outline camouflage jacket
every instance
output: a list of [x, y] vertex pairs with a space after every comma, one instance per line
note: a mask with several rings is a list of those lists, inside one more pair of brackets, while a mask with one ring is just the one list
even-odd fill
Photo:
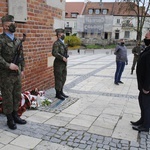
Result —
[[[20, 40], [16, 38], [15, 37], [13, 41], [4, 33], [0, 35], [0, 74], [10, 73], [12, 70], [9, 69], [9, 66], [10, 64], [13, 60], [16, 53], [16, 49], [18, 45], [20, 42]], [[19, 66], [20, 71], [23, 71], [24, 70], [24, 66], [25, 64], [24, 59], [23, 50], [21, 50], [21, 54], [20, 55], [22, 59], [23, 60], [19, 63], [18, 67]]]
[[136, 46], [132, 49], [132, 53], [133, 53], [135, 57], [138, 57], [143, 50], [141, 46]]
[[58, 39], [58, 40], [54, 42], [52, 50], [52, 55], [59, 61], [63, 61], [63, 57], [69, 58], [67, 57], [69, 57], [68, 54], [67, 46]]

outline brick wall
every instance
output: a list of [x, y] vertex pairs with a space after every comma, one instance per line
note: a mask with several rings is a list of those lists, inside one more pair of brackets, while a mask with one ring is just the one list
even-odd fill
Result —
[[[45, 90], [54, 86], [53, 66], [48, 66], [48, 59], [51, 55], [51, 53], [52, 45], [55, 39], [56, 39], [53, 27], [53, 23], [54, 23], [53, 17], [60, 18], [62, 13], [60, 9], [49, 6], [45, 3], [45, 0], [27, 0], [27, 14], [28, 12], [27, 19], [27, 23], [17, 23], [17, 32], [14, 34], [20, 38], [22, 38], [22, 33], [26, 33], [27, 35], [26, 41], [23, 43], [24, 49], [25, 60], [26, 64], [25, 71], [25, 76], [22, 81], [23, 88], [22, 89], [23, 91], [28, 90], [30, 90], [34, 88], [38, 88], [41, 90]], [[8, 5], [7, 0], [0, 0], [0, 18], [4, 15], [8, 13]], [[0, 32], [2, 32], [2, 28], [0, 23]]]

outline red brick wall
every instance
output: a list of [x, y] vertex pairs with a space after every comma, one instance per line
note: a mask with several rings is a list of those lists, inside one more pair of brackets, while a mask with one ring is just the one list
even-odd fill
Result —
[[[47, 67], [47, 61], [48, 55], [51, 55], [50, 51], [51, 52], [53, 41], [55, 34], [53, 30], [53, 17], [55, 17], [60, 18], [62, 13], [61, 14], [61, 10], [52, 7], [47, 5], [44, 0], [27, 0], [27, 23], [17, 23], [17, 32], [14, 34], [16, 35], [20, 38], [22, 38], [22, 33], [26, 33], [27, 35], [26, 41], [23, 43], [24, 49], [25, 60], [26, 64], [25, 71], [25, 76], [22, 81], [23, 88], [22, 89], [23, 91], [28, 90], [30, 90], [34, 88], [38, 88], [41, 90], [45, 90], [50, 88], [54, 86], [54, 84], [53, 67]], [[0, 0], [0, 18], [4, 15], [8, 13], [8, 4], [7, 0]], [[2, 32], [2, 28], [0, 23], [0, 32]]]

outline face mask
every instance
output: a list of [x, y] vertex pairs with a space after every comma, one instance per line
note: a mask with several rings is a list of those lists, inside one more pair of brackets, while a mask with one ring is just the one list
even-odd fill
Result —
[[144, 42], [146, 46], [149, 46], [150, 44], [150, 39], [144, 39]]
[[65, 36], [63, 35], [60, 37], [63, 41], [65, 38]]
[[16, 30], [16, 25], [12, 23], [9, 25], [9, 29], [8, 30], [12, 33], [14, 33]]
[[121, 45], [124, 45], [124, 42], [121, 42]]

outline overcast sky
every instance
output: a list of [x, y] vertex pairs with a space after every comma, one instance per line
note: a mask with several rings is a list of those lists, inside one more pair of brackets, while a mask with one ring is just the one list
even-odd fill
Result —
[[[84, 2], [84, 0], [66, 0], [66, 2]], [[102, 2], [115, 2], [115, 0], [102, 0]], [[89, 0], [92, 2], [100, 2], [100, 0]]]

